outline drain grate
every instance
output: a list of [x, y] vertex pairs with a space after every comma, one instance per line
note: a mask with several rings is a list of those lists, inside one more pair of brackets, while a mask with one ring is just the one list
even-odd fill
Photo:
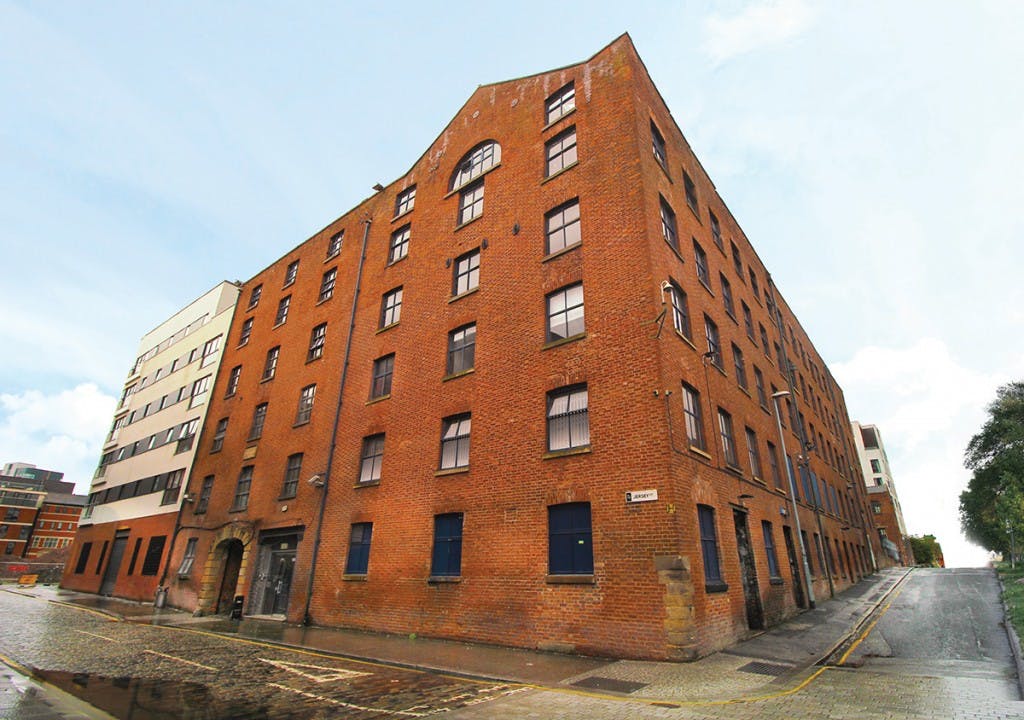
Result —
[[590, 689], [610, 691], [629, 694], [647, 686], [649, 684], [622, 680], [598, 676], [592, 676], [572, 683], [573, 686]]
[[737, 669], [740, 671], [757, 674], [776, 676], [780, 676], [792, 668], [790, 666], [764, 662], [754, 661]]

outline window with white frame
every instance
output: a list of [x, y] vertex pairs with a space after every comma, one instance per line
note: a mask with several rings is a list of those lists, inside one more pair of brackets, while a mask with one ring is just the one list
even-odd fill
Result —
[[312, 328], [309, 346], [307, 354], [307, 362], [313, 361], [322, 357], [324, 351], [327, 323], [322, 323]]
[[403, 287], [397, 287], [386, 293], [382, 296], [381, 311], [380, 315], [379, 328], [382, 329], [398, 323], [400, 319], [403, 294]]
[[574, 84], [571, 80], [570, 82], [558, 90], [548, 97], [545, 103], [545, 120], [548, 125], [572, 111], [575, 107], [575, 93]]
[[416, 185], [413, 185], [398, 193], [396, 197], [395, 210], [395, 216], [398, 217], [414, 209], [416, 193]]
[[396, 262], [405, 257], [408, 253], [411, 231], [411, 225], [407, 224], [392, 233], [390, 240], [388, 264]]
[[585, 331], [584, 302], [583, 288], [582, 283], [577, 283], [556, 291], [547, 296], [547, 340], [551, 342], [581, 335]]
[[546, 254], [552, 254], [581, 243], [580, 214], [578, 199], [574, 199], [548, 212], [545, 217], [546, 229]]
[[575, 164], [578, 158], [577, 150], [576, 127], [570, 127], [545, 144], [546, 159], [546, 177], [549, 177]]
[[478, 287], [479, 283], [480, 253], [478, 248], [457, 258], [453, 266], [453, 285], [452, 292], [453, 296], [458, 296]]

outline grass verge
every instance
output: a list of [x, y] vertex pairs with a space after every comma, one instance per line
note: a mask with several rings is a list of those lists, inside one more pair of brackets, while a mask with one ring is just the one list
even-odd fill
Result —
[[1019, 562], [1015, 568], [1011, 570], [1009, 562], [995, 563], [996, 570], [1003, 584], [1003, 598], [1008, 610], [1008, 615], [1019, 637], [1024, 638], [1024, 581], [1024, 567]]

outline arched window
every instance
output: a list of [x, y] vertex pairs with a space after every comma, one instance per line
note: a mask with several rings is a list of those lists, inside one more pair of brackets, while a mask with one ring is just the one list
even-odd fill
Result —
[[495, 140], [488, 140], [478, 145], [465, 155], [455, 168], [451, 179], [450, 190], [454, 191], [461, 188], [480, 176], [501, 161], [501, 147]]

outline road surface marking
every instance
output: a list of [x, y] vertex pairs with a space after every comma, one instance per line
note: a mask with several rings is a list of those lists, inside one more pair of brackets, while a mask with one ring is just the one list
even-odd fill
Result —
[[107, 641], [115, 643], [119, 643], [119, 641], [111, 638], [94, 633], [86, 631], [75, 629], [75, 632], [106, 640]]
[[359, 705], [338, 700], [331, 698], [318, 695], [293, 688], [277, 683], [269, 683], [270, 686], [297, 694], [304, 697], [339, 706], [357, 710], [389, 715], [395, 715], [420, 718], [433, 713], [419, 713], [397, 710], [390, 710]]
[[218, 668], [205, 665], [181, 658], [148, 649], [144, 649], [143, 652], [190, 665], [214, 672], [219, 672]]
[[[291, 672], [318, 683], [341, 680], [347, 680], [352, 678], [371, 675], [371, 673], [309, 664], [289, 662], [262, 658], [258, 658], [259, 661], [266, 663], [285, 671]], [[311, 671], [324, 671], [322, 672], [309, 672]]]

